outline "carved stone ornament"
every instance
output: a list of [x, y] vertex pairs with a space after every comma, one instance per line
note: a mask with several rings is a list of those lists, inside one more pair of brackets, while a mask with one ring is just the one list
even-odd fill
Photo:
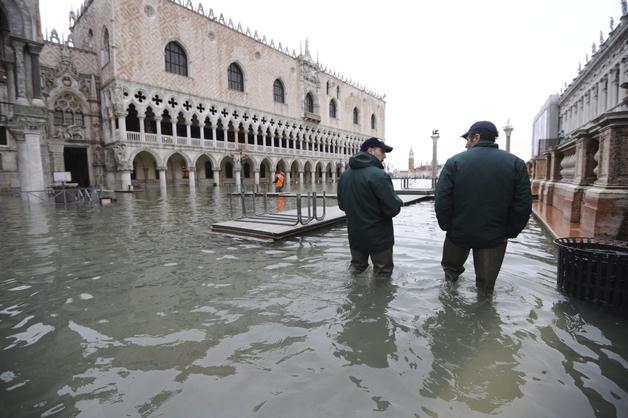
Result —
[[115, 162], [114, 151], [112, 148], [108, 148], [104, 150], [104, 155], [105, 161], [104, 161], [107, 171], [111, 171], [113, 170], [115, 166]]
[[83, 141], [85, 136], [83, 128], [77, 125], [69, 125], [71, 126], [57, 128], [57, 133], [54, 138], [65, 141]]
[[86, 97], [89, 96], [90, 92], [90, 81], [88, 80], [82, 79], [80, 82], [80, 90]]
[[99, 145], [98, 145], [94, 148], [93, 155], [93, 164], [96, 166], [101, 166], [105, 164], [105, 153], [103, 147]]
[[304, 63], [303, 68], [303, 77], [306, 82], [310, 83], [316, 87], [318, 88], [320, 85], [320, 81], [318, 77], [318, 72], [316, 68], [312, 65], [310, 65], [306, 63]]
[[73, 63], [71, 58], [71, 54], [68, 48], [64, 48], [62, 52], [61, 60], [55, 69], [55, 78], [59, 79], [65, 75], [69, 76], [75, 80], [79, 80], [79, 73]]
[[118, 167], [119, 168], [125, 166], [127, 163], [127, 154], [126, 145], [122, 143], [118, 142], [118, 143], [114, 144], [112, 148], [115, 162]]

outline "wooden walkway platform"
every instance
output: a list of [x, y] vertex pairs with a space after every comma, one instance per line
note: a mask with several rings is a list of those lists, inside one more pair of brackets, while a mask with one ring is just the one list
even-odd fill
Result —
[[[291, 236], [300, 235], [304, 233], [319, 229], [344, 221], [346, 217], [345, 213], [338, 208], [335, 204], [334, 206], [327, 206], [326, 211], [325, 219], [321, 221], [313, 220], [308, 225], [287, 225], [280, 222], [272, 224], [268, 222], [274, 222], [271, 213], [270, 219], [260, 219], [253, 217], [248, 217], [235, 220], [226, 221], [213, 224], [211, 228], [213, 232], [231, 235], [245, 236], [259, 239], [272, 240], [281, 240]], [[407, 195], [405, 194], [400, 196], [406, 206], [422, 201], [434, 199], [432, 195]], [[298, 210], [294, 209], [281, 212], [273, 215], [288, 215], [296, 216]], [[322, 213], [322, 208], [317, 208], [318, 214]], [[307, 208], [303, 211], [307, 214]]]

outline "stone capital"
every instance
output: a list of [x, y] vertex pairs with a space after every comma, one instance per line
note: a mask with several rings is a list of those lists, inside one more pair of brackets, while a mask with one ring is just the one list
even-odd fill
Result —
[[24, 47], [26, 45], [27, 41], [23, 39], [19, 38], [12, 37], [10, 38], [11, 42], [11, 45], [16, 49], [20, 49]]
[[43, 48], [43, 44], [36, 43], [32, 42], [29, 42], [28, 45], [28, 49], [30, 54], [33, 55], [39, 55], [41, 51]]

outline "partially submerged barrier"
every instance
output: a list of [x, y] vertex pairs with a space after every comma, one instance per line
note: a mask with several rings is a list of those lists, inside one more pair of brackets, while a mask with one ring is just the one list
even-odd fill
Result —
[[[242, 222], [292, 226], [300, 225], [306, 225], [314, 220], [321, 221], [325, 219], [326, 211], [326, 195], [323, 191], [322, 198], [322, 213], [319, 217], [317, 203], [318, 197], [316, 191], [303, 195], [299, 193], [294, 196], [296, 200], [296, 214], [286, 214], [279, 212], [269, 212], [268, 205], [268, 196], [266, 192], [262, 196], [262, 205], [261, 212], [257, 212], [256, 204], [257, 194], [251, 193], [251, 204], [247, 206], [247, 195], [243, 193], [238, 194], [241, 207], [241, 215], [237, 217], [234, 214], [234, 208], [232, 194], [229, 194], [229, 198], [232, 220]], [[303, 199], [305, 199], [307, 210], [307, 217], [304, 213]]]

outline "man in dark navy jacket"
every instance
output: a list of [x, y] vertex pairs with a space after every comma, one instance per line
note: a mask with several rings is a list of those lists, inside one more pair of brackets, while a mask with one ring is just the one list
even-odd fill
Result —
[[383, 277], [389, 277], [394, 269], [393, 256], [394, 233], [392, 218], [399, 214], [403, 201], [396, 195], [390, 176], [385, 172], [382, 163], [388, 153], [393, 149], [375, 137], [367, 139], [361, 146], [360, 152], [352, 156], [349, 161], [349, 169], [342, 174], [337, 189], [337, 199], [340, 210], [346, 211], [351, 258], [350, 270], [355, 273], [363, 272], [368, 266], [369, 255], [373, 263], [373, 270], [376, 275]]
[[515, 238], [527, 224], [531, 211], [531, 198], [530, 181], [524, 161], [510, 153], [500, 150], [495, 142], [498, 132], [494, 124], [487, 121], [481, 121], [473, 124], [469, 130], [461, 136], [467, 140], [467, 150], [450, 158], [443, 168], [436, 187], [435, 208], [440, 228], [447, 232], [443, 250], [443, 255], [441, 263], [448, 281], [455, 282], [464, 270], [463, 266], [472, 248], [476, 277], [477, 291], [487, 295], [492, 293], [503, 261], [508, 238]]

